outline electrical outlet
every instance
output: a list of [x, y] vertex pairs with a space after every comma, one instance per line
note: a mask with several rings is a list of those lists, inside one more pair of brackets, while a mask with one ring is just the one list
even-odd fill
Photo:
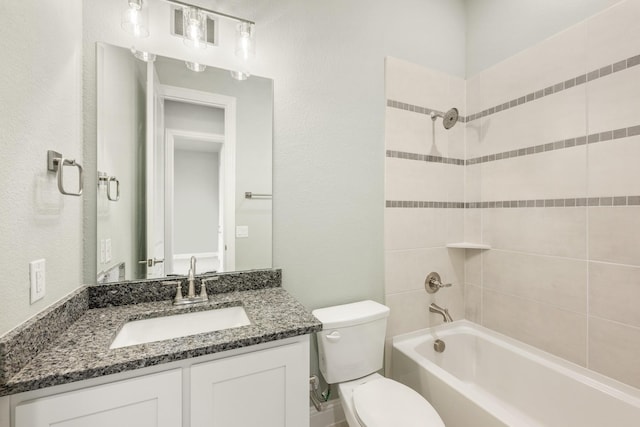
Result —
[[105, 263], [110, 263], [112, 259], [112, 248], [111, 239], [109, 238], [105, 240]]
[[31, 304], [41, 299], [45, 296], [45, 286], [46, 282], [45, 280], [46, 276], [45, 259], [39, 259], [29, 263], [30, 287], [30, 300]]

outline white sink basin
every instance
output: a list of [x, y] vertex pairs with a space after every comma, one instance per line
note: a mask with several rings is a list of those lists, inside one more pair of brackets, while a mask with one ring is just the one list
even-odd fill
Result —
[[243, 307], [239, 306], [216, 309], [133, 321], [126, 323], [119, 332], [110, 347], [112, 349], [151, 342], [215, 331], [249, 325], [250, 322]]

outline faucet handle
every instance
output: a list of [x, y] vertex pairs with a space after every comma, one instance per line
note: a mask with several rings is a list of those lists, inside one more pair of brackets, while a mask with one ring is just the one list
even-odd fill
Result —
[[174, 298], [174, 303], [175, 303], [182, 300], [183, 298], [181, 286], [181, 281], [166, 281], [165, 284], [170, 285], [176, 285], [176, 294]]
[[426, 292], [432, 294], [436, 292], [441, 288], [446, 287], [450, 287], [453, 285], [450, 283], [443, 284], [439, 274], [435, 272], [432, 272], [427, 275], [424, 283]]

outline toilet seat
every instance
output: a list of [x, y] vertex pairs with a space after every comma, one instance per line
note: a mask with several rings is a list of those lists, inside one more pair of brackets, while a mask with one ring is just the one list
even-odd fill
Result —
[[353, 391], [353, 400], [356, 416], [363, 427], [387, 427], [392, 426], [415, 427], [445, 427], [443, 422], [433, 407], [419, 394], [407, 386], [386, 378], [380, 378], [355, 387]]

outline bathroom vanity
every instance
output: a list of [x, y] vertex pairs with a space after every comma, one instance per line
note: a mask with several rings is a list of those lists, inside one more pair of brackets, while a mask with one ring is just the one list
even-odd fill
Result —
[[[67, 316], [77, 317], [44, 348], [17, 370], [22, 345], [30, 340], [26, 331], [17, 331], [2, 338], [0, 349], [5, 351], [13, 346], [14, 353], [2, 353], [2, 374], [6, 376], [0, 386], [0, 425], [12, 427], [34, 427], [54, 425], [67, 427], [128, 425], [162, 427], [219, 425], [225, 427], [258, 425], [275, 427], [308, 425], [309, 334], [321, 329], [320, 323], [272, 279], [242, 280], [258, 272], [219, 274], [219, 280], [206, 288], [212, 293], [207, 304], [190, 307], [175, 307], [165, 298], [174, 288], [162, 282], [126, 283], [83, 288], [74, 293], [63, 309], [53, 307], [24, 328], [31, 328], [32, 336], [37, 336], [45, 321], [55, 327]], [[250, 323], [247, 325], [110, 349], [112, 342], [125, 323], [141, 319], [158, 318], [169, 319], [181, 314], [242, 306]], [[146, 296], [154, 295], [157, 300], [134, 303], [135, 294], [143, 290], [139, 286], [147, 287]], [[84, 311], [73, 305], [86, 303]], [[271, 274], [275, 272], [279, 280], [279, 270], [265, 270]]]

